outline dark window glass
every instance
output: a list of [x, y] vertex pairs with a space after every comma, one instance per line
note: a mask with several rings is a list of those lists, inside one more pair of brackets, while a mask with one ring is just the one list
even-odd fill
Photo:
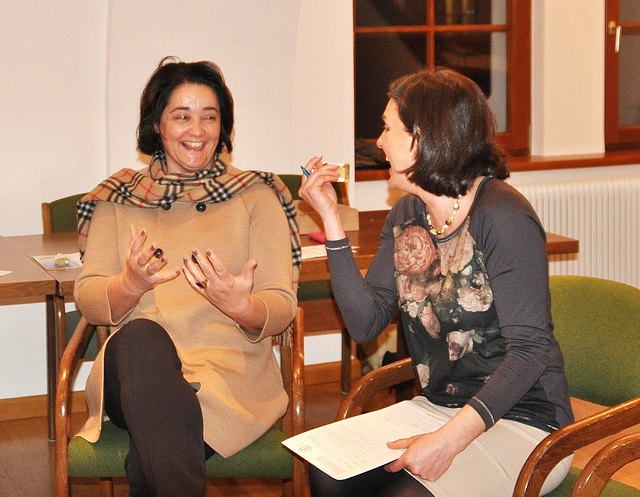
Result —
[[373, 138], [379, 135], [381, 127], [381, 116], [387, 102], [387, 92], [389, 84], [394, 80], [404, 75], [412, 73], [425, 68], [426, 52], [426, 40], [424, 35], [393, 35], [373, 35], [359, 36], [356, 40], [356, 90], [356, 136]]
[[356, 26], [393, 26], [416, 25], [424, 25], [426, 22], [426, 2], [423, 0], [355, 0], [355, 22]]

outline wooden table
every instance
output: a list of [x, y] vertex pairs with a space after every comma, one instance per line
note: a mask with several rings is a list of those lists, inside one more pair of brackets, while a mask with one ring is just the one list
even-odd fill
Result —
[[[13, 271], [11, 273], [0, 277], [0, 305], [10, 305], [43, 301], [46, 301], [47, 315], [53, 314], [55, 305], [54, 301], [57, 290], [56, 280], [43, 268], [16, 245], [10, 238], [0, 237], [0, 252], [1, 256], [0, 269]], [[50, 440], [54, 439], [53, 418], [58, 359], [55, 329], [55, 322], [47, 320], [46, 348], [47, 358], [47, 382], [49, 433]]]
[[[359, 231], [351, 231], [347, 232], [354, 250], [354, 255], [359, 268], [364, 272], [368, 269], [375, 254], [384, 222], [389, 211], [384, 209], [376, 211], [364, 211], [359, 213]], [[305, 259], [302, 266], [301, 281], [311, 281], [329, 279], [329, 272], [326, 258]], [[551, 233], [547, 233], [547, 254], [566, 254], [577, 253], [579, 249], [579, 241], [574, 239]], [[302, 246], [318, 244], [306, 235], [302, 235]]]
[[[55, 439], [54, 412], [55, 408], [55, 394], [57, 379], [58, 366], [66, 345], [66, 324], [65, 301], [73, 301], [73, 291], [76, 279], [80, 272], [79, 268], [64, 268], [45, 271], [54, 283], [54, 290], [47, 298], [46, 316], [47, 338], [47, 380], [49, 439], [53, 443]], [[54, 255], [58, 253], [69, 254], [78, 252], [78, 235], [74, 232], [35, 235], [13, 236], [8, 239], [25, 254], [30, 258], [39, 255]], [[32, 258], [33, 263], [39, 266]]]
[[56, 290], [55, 279], [50, 275], [37, 263], [16, 246], [9, 238], [0, 236], [0, 270], [8, 270], [13, 272], [0, 277], [0, 303], [4, 305], [23, 302], [29, 299], [37, 299], [50, 294], [54, 294]]
[[[58, 253], [69, 254], [78, 252], [78, 235], [74, 232], [67, 232], [63, 233], [55, 233], [47, 234], [15, 236], [9, 237], [9, 240], [19, 247], [24, 253], [31, 257], [39, 255], [54, 255]], [[70, 269], [66, 269], [54, 269], [48, 271], [49, 275], [53, 278], [57, 285], [56, 290], [61, 296], [72, 297], [75, 280], [80, 272], [80, 268]]]

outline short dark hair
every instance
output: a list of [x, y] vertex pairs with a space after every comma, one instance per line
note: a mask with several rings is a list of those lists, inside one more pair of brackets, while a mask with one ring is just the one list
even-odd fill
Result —
[[472, 80], [450, 69], [436, 68], [421, 71], [398, 79], [390, 85], [388, 96], [397, 103], [400, 118], [408, 131], [413, 135], [417, 149], [416, 163], [405, 170], [409, 181], [436, 195], [456, 196], [465, 193], [477, 177], [491, 174], [502, 179], [510, 176], [505, 156], [495, 141], [495, 118], [482, 91]]
[[172, 56], [162, 59], [143, 90], [140, 101], [140, 118], [137, 133], [137, 140], [138, 148], [143, 154], [151, 155], [158, 151], [164, 150], [161, 137], [158, 131], [161, 117], [173, 91], [182, 84], [187, 83], [207, 85], [216, 94], [220, 108], [221, 128], [220, 140], [216, 149], [216, 156], [225, 148], [228, 153], [232, 151], [231, 135], [234, 122], [234, 104], [232, 95], [226, 84], [221, 70], [215, 63], [208, 61], [185, 63]]

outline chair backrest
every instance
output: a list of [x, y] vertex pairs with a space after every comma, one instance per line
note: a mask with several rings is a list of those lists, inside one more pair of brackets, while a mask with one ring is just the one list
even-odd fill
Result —
[[582, 276], [551, 276], [550, 285], [552, 300], [552, 314], [556, 337], [559, 342], [565, 358], [565, 368], [571, 396], [599, 404], [610, 406], [640, 396], [640, 289], [614, 281]]
[[68, 232], [77, 230], [76, 211], [76, 205], [78, 201], [85, 193], [81, 193], [56, 200], [52, 202], [46, 202], [42, 203], [42, 211], [43, 227], [44, 233]]
[[[279, 176], [285, 184], [291, 193], [293, 200], [301, 200], [298, 194], [298, 191], [301, 185], [302, 179], [302, 175], [292, 174], [279, 174]], [[346, 185], [345, 183], [335, 183], [334, 185], [337, 195], [338, 203], [349, 205], [349, 202]]]

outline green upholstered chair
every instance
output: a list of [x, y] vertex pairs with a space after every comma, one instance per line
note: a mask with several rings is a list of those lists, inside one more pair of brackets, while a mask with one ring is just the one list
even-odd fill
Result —
[[[82, 193], [69, 196], [50, 202], [43, 202], [41, 205], [43, 227], [44, 234], [64, 232], [77, 232], [76, 209], [76, 205], [79, 199], [86, 194]], [[80, 311], [72, 310], [64, 313], [66, 343], [68, 342], [81, 317]], [[93, 335], [92, 339], [85, 352], [84, 359], [93, 359], [97, 351], [97, 344], [98, 340], [97, 335]], [[63, 353], [61, 346], [59, 354]]]
[[[344, 393], [348, 392], [351, 384], [351, 360], [355, 355], [355, 343], [351, 340], [333, 296], [330, 280], [321, 280], [319, 281], [301, 281], [298, 290], [298, 302], [305, 312], [305, 332], [307, 336], [317, 333], [323, 333], [329, 330], [341, 330], [341, 388]], [[301, 184], [302, 176], [293, 174], [281, 174], [279, 176], [288, 188], [294, 200], [301, 200], [298, 193]], [[348, 205], [348, 197], [346, 188], [344, 183], [335, 183], [338, 202]]]
[[[304, 352], [303, 310], [299, 309], [291, 328], [275, 339], [280, 350], [283, 381], [290, 400], [288, 409], [282, 420], [251, 445], [226, 460], [217, 454], [210, 458], [206, 464], [208, 478], [275, 478], [283, 481], [283, 496], [305, 497], [305, 463], [281, 445], [281, 441], [304, 430], [303, 376]], [[102, 497], [113, 496], [113, 477], [125, 477], [124, 460], [130, 446], [127, 431], [118, 428], [109, 421], [105, 422], [99, 442], [92, 444], [81, 438], [71, 438], [69, 418], [71, 382], [83, 348], [90, 338], [91, 330], [86, 320], [82, 317], [62, 357], [56, 395], [56, 497], [69, 497], [69, 478], [78, 477], [99, 478]]]
[[[515, 488], [514, 497], [537, 497], [545, 478], [557, 463], [576, 450], [613, 435], [640, 422], [640, 289], [608, 280], [577, 276], [551, 276], [550, 283], [555, 334], [563, 351], [571, 396], [606, 406], [615, 405], [554, 432], [541, 442], [524, 465]], [[640, 490], [609, 479], [619, 468], [632, 461], [640, 459], [640, 432], [611, 441], [592, 458], [582, 471], [574, 467], [561, 485], [547, 496], [554, 497], [592, 497], [598, 495], [605, 497], [640, 497]], [[414, 374], [410, 359], [404, 359], [375, 370], [361, 378], [353, 387], [341, 405], [337, 420], [362, 413], [367, 403], [376, 393], [401, 383], [413, 380]]]
[[42, 210], [43, 228], [45, 233], [68, 232], [77, 231], [76, 212], [76, 205], [79, 199], [86, 194], [82, 193], [69, 196], [50, 202], [43, 202], [41, 206]]
[[[555, 464], [567, 455], [595, 441], [615, 434], [638, 423], [640, 419], [640, 289], [610, 280], [579, 276], [551, 276], [550, 281], [554, 332], [564, 354], [566, 372], [571, 396], [605, 406], [615, 406], [581, 420], [551, 434], [536, 448], [523, 468], [514, 495], [528, 497], [537, 495], [545, 477]], [[640, 458], [640, 433], [630, 438], [626, 437], [612, 442], [600, 451], [581, 472], [574, 467], [561, 486], [548, 495], [552, 497], [570, 496], [574, 487], [574, 495], [601, 495], [606, 497], [640, 496], [640, 490], [609, 480], [615, 471], [630, 461]]]

